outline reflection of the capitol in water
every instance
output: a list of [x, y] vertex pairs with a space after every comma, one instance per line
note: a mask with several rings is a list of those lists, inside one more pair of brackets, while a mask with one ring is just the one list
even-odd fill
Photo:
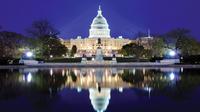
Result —
[[[106, 111], [107, 107], [109, 106], [109, 102], [111, 99], [111, 91], [114, 90], [119, 90], [117, 91], [122, 92], [126, 89], [133, 88], [137, 88], [143, 90], [147, 92], [150, 99], [151, 95], [151, 92], [155, 89], [161, 88], [161, 85], [164, 86], [174, 85], [176, 81], [180, 80], [179, 72], [183, 72], [179, 68], [175, 69], [166, 68], [164, 69], [154, 69], [154, 70], [143, 68], [124, 69], [114, 68], [72, 68], [68, 69], [64, 68], [66, 69], [46, 69], [48, 70], [49, 78], [47, 76], [47, 78], [50, 82], [50, 90], [52, 91], [51, 87], [52, 83], [57, 83], [60, 81], [56, 82], [56, 77], [64, 77], [60, 79], [66, 78], [66, 80], [63, 80], [62, 87], [60, 87], [60, 91], [63, 88], [69, 88], [76, 89], [79, 93], [83, 90], [88, 90], [89, 92], [89, 98], [93, 107], [96, 112], [102, 112]], [[34, 82], [34, 78], [38, 72], [39, 71], [41, 71], [37, 69], [24, 69], [21, 71], [24, 75], [21, 77], [21, 81], [28, 83], [33, 82]], [[42, 70], [43, 72], [46, 70]]]
[[[178, 73], [179, 69], [173, 70], [175, 69], [164, 69], [167, 74], [168, 75], [160, 75], [156, 77], [154, 76], [148, 75], [148, 70], [147, 70], [143, 68], [139, 70], [141, 72], [140, 76], [141, 75], [145, 77], [142, 77], [142, 82], [137, 82], [137, 79], [133, 80], [132, 78], [132, 83], [128, 82], [130, 81], [132, 77], [131, 76], [127, 76], [127, 83], [126, 80], [126, 76], [124, 79], [123, 76], [126, 75], [124, 69], [120, 69], [112, 68], [108, 69], [102, 68], [97, 68], [95, 69], [74, 69], [74, 72], [77, 77], [77, 81], [73, 83], [72, 79], [67, 81], [66, 85], [70, 85], [71, 88], [77, 88], [77, 92], [81, 92], [81, 89], [88, 89], [89, 91], [89, 97], [91, 101], [91, 103], [93, 107], [96, 112], [104, 112], [107, 108], [109, 104], [109, 102], [111, 98], [111, 90], [116, 89], [120, 91], [118, 92], [123, 92], [123, 89], [128, 88], [140, 88], [148, 93], [148, 96], [150, 99], [151, 95], [151, 91], [155, 88], [151, 87], [151, 82], [157, 80], [161, 80], [164, 82], [168, 82], [172, 84], [174, 83], [172, 82], [179, 80], [179, 77], [174, 72]], [[131, 75], [136, 76], [136, 77], [133, 78], [137, 78], [137, 77], [136, 69], [128, 69], [128, 75]]]
[[[78, 73], [82, 74], [82, 73], [86, 74], [86, 77], [84, 79], [83, 77], [79, 80], [81, 81], [79, 86], [82, 86], [82, 88], [89, 89], [89, 97], [91, 101], [91, 103], [93, 107], [96, 112], [104, 112], [107, 108], [109, 104], [109, 101], [111, 97], [111, 88], [114, 89], [115, 87], [119, 87], [123, 85], [125, 86], [125, 84], [118, 76], [116, 72], [118, 70], [114, 69], [109, 69], [98, 68], [94, 69], [87, 71], [81, 70], [83, 71]], [[115, 76], [113, 78], [111, 74], [115, 74]], [[87, 73], [89, 72], [90, 75], [87, 76]], [[75, 70], [76, 72], [74, 73], [77, 73], [77, 71]], [[86, 81], [86, 85], [84, 85], [85, 83]], [[78, 80], [77, 82], [79, 82]]]
[[[90, 88], [89, 91], [91, 103], [93, 107], [96, 110], [94, 111], [100, 112], [104, 112], [107, 108], [109, 104], [109, 101], [111, 97], [111, 89], [109, 88], [101, 88], [101, 82], [103, 82], [103, 69], [98, 69], [100, 68], [96, 69], [96, 81], [97, 85], [96, 83], [96, 88]], [[106, 71], [106, 73], [109, 73], [107, 71]], [[105, 74], [107, 75], [109, 74], [107, 74]]]

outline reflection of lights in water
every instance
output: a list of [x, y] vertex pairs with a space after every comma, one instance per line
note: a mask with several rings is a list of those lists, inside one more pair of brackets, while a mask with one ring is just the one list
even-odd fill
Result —
[[150, 87], [145, 87], [144, 90], [148, 92], [148, 96], [150, 100], [151, 97], [151, 94], [152, 88]]
[[78, 91], [80, 93], [82, 90], [79, 86], [77, 89], [77, 93]]
[[23, 75], [22, 80], [25, 81], [26, 79], [25, 75]]
[[143, 70], [143, 75], [145, 75], [146, 71], [144, 67]]
[[108, 75], [108, 69], [106, 69], [105, 74], [107, 77]]
[[49, 91], [50, 97], [52, 97], [52, 88], [50, 86]]
[[95, 71], [95, 69], [92, 69], [93, 74]]
[[52, 77], [53, 73], [53, 69], [50, 69], [50, 74]]
[[133, 74], [135, 75], [136, 74], [136, 70], [134, 68], [133, 70]]
[[112, 82], [112, 78], [111, 77], [107, 77], [110, 79], [107, 81]]
[[170, 73], [169, 78], [170, 76], [170, 80], [174, 80], [175, 79], [175, 75], [172, 71], [172, 73]]
[[32, 78], [32, 75], [29, 71], [27, 78], [27, 82], [31, 82]]
[[150, 87], [145, 87], [144, 90], [149, 92], [150, 91], [153, 89]]
[[96, 88], [98, 88], [98, 83], [96, 83]]
[[105, 82], [106, 81], [106, 77], [105, 76], [102, 78], [102, 82]]
[[22, 77], [22, 79], [24, 82], [28, 82], [28, 83], [32, 81], [32, 73], [30, 71], [28, 74], [24, 74]]
[[84, 81], [83, 76], [81, 76], [80, 79], [80, 84], [83, 85]]
[[121, 86], [119, 89], [119, 92], [123, 93], [121, 92], [123, 92], [123, 88]]
[[117, 78], [118, 75], [116, 75], [115, 78], [115, 82], [119, 81], [118, 80], [118, 76]]
[[67, 70], [66, 73], [67, 77], [69, 74], [69, 70]]
[[65, 74], [65, 70], [63, 68], [62, 72], [62, 76], [66, 75]]
[[181, 70], [182, 74], [184, 70], [182, 66]]
[[78, 72], [75, 68], [74, 73], [77, 77], [78, 73]]

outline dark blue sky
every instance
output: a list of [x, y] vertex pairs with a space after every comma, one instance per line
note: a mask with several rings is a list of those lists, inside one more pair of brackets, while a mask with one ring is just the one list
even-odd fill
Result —
[[200, 0], [0, 0], [0, 24], [3, 28], [5, 30], [15, 31], [21, 33], [25, 33], [25, 29], [30, 26], [33, 21], [41, 19], [47, 19], [61, 32], [61, 36], [65, 38], [69, 38], [74, 37], [80, 35], [84, 37], [88, 36], [88, 31], [91, 23], [93, 19], [97, 13], [98, 5], [101, 4], [104, 16], [106, 17], [110, 26], [112, 36], [117, 36], [122, 35], [126, 37], [133, 37], [136, 32], [140, 31], [144, 31], [146, 32], [149, 27], [152, 33], [163, 33], [175, 28], [180, 27], [186, 28], [191, 30], [193, 35], [200, 38], [200, 31], [199, 33], [200, 25]]

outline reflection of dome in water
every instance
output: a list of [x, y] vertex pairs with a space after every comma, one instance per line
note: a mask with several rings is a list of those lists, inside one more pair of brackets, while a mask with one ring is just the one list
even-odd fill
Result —
[[90, 33], [89, 37], [94, 38], [100, 38], [104, 37], [102, 38], [110, 37], [110, 31], [109, 26], [106, 19], [103, 17], [101, 7], [99, 7], [98, 14], [93, 20], [92, 24], [91, 25]]
[[111, 97], [110, 95], [111, 89], [102, 88], [100, 92], [99, 93], [98, 89], [89, 89], [91, 103], [96, 112], [104, 112], [107, 108], [109, 104], [110, 97]]
[[101, 83], [103, 79], [102, 80], [103, 76], [103, 73], [104, 75], [103, 70], [102, 68], [96, 68], [95, 72], [96, 71], [95, 77], [96, 75], [96, 81], [97, 83]]

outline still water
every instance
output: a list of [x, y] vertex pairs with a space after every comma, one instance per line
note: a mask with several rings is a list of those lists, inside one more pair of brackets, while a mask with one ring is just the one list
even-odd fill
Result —
[[187, 112], [200, 112], [200, 69], [168, 68], [25, 68], [23, 69], [0, 69], [0, 112], [51, 112], [163, 112], [167, 111], [172, 112], [180, 112], [178, 111]]

